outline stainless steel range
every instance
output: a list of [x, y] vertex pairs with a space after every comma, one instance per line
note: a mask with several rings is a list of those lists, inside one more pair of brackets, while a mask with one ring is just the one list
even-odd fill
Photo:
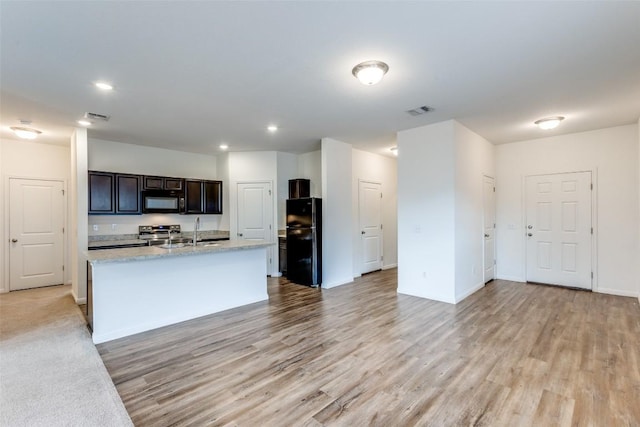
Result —
[[150, 246], [165, 245], [171, 243], [191, 243], [192, 239], [190, 238], [182, 237], [180, 225], [141, 225], [139, 228], [139, 239], [147, 241]]

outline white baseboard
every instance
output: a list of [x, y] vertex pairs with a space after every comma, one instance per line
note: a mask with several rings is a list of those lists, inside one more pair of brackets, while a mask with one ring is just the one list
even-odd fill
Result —
[[594, 290], [594, 292], [612, 295], [628, 297], [638, 297], [638, 298], [640, 302], [640, 296], [637, 292], [622, 290], [615, 289], [609, 288], [604, 288], [600, 287], [596, 290]]
[[485, 286], [485, 282], [480, 282], [482, 283], [477, 284], [472, 288], [460, 295], [456, 295], [456, 299], [455, 302], [456, 304], [460, 302], [469, 296], [481, 289]]
[[512, 281], [517, 282], [526, 283], [526, 280], [522, 277], [517, 276], [501, 275], [497, 275], [496, 278], [498, 280]]
[[353, 283], [353, 278], [345, 278], [345, 279], [328, 283], [324, 282], [321, 284], [321, 288], [326, 289], [327, 289], [347, 284], [352, 283]]
[[88, 303], [87, 302], [86, 298], [78, 298], [76, 301], [76, 303], [79, 305], [84, 304]]
[[397, 263], [392, 264], [384, 265], [382, 267], [382, 270], [386, 270], [390, 269], [397, 268]]

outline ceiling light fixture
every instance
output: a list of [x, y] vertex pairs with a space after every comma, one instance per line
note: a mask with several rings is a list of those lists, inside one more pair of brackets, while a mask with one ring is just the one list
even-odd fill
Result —
[[273, 132], [277, 131], [278, 129], [279, 128], [275, 125], [269, 125], [267, 128], [268, 131]]
[[104, 91], [109, 91], [113, 90], [113, 86], [111, 84], [104, 82], [96, 82], [95, 85], [98, 88]]
[[554, 116], [556, 117], [551, 117], [540, 119], [534, 122], [540, 129], [547, 130], [553, 129], [557, 127], [564, 118], [563, 116]]
[[230, 147], [226, 144], [220, 144], [219, 147], [222, 150], [226, 150]]
[[37, 136], [43, 132], [40, 131], [32, 128], [14, 126], [9, 128], [20, 138], [32, 140], [37, 138]]
[[352, 70], [352, 74], [362, 83], [366, 85], [373, 85], [381, 81], [384, 75], [388, 72], [389, 68], [387, 64], [383, 62], [375, 60], [363, 62], [355, 66]]
[[84, 126], [86, 127], [91, 125], [92, 123], [90, 121], [86, 120], [78, 120], [77, 123], [82, 126]]
[[396, 146], [392, 147], [389, 149], [396, 157], [398, 154], [398, 147]]

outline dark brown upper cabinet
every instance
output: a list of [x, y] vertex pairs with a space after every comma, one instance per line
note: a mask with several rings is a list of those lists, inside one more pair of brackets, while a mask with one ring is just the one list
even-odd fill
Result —
[[164, 177], [154, 176], [143, 176], [143, 190], [152, 190], [156, 189], [161, 190], [182, 190], [184, 180], [181, 178]]
[[119, 174], [115, 174], [116, 208], [115, 214], [141, 214], [141, 198], [140, 194], [141, 186], [141, 176], [137, 175]]
[[89, 214], [129, 214], [134, 215], [141, 214], [141, 203], [140, 199], [141, 179], [140, 175], [121, 174], [105, 172], [89, 171], [88, 178], [88, 184]]
[[113, 173], [98, 172], [90, 171], [88, 175], [88, 196], [89, 214], [114, 214], [115, 212], [114, 194], [115, 182], [115, 177]]
[[222, 214], [222, 181], [216, 181], [185, 179], [185, 214]]

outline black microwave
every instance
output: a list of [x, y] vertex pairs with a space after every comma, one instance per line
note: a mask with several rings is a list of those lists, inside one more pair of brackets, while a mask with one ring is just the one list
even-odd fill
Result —
[[142, 193], [142, 213], [183, 213], [185, 208], [185, 201], [184, 192], [176, 190], [144, 190]]

